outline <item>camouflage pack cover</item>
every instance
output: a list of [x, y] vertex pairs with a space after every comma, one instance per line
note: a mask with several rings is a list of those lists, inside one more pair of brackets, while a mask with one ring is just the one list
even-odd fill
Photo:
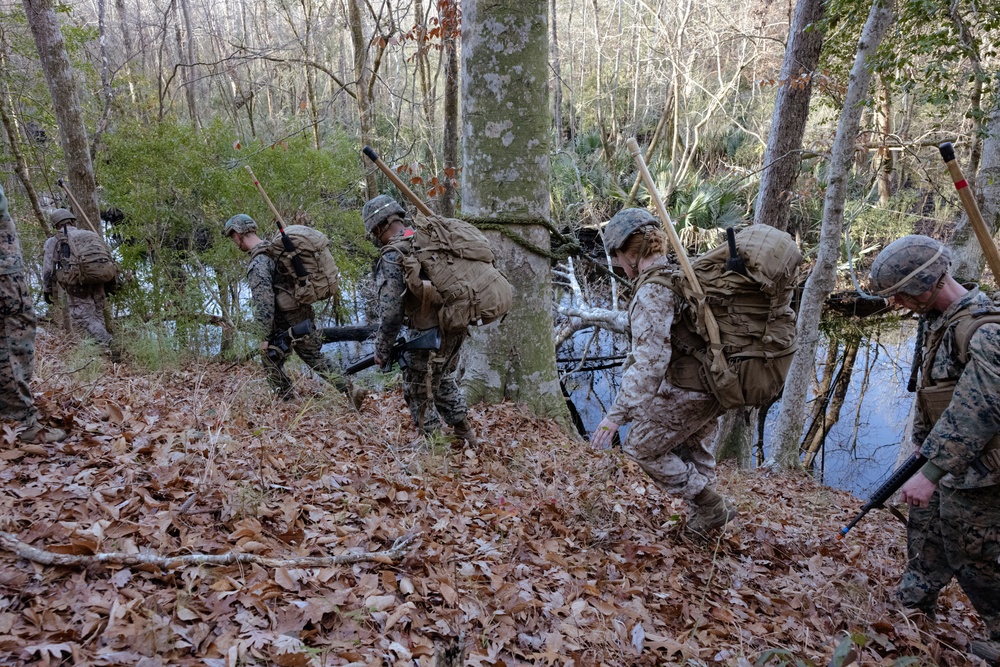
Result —
[[114, 281], [118, 274], [118, 269], [113, 259], [110, 248], [103, 238], [95, 232], [83, 229], [63, 227], [57, 234], [60, 243], [57, 250], [56, 275], [58, 282], [67, 286], [78, 286], [104, 284]]
[[[264, 253], [275, 260], [277, 269], [287, 280], [275, 282], [275, 298], [277, 307], [281, 310], [288, 311], [333, 297], [338, 292], [339, 274], [335, 261], [329, 249], [329, 239], [319, 230], [303, 225], [292, 225], [285, 228], [285, 232], [292, 242], [295, 253], [285, 251], [280, 232], [266, 244], [259, 244], [251, 253], [252, 257]], [[300, 279], [296, 274], [292, 259], [295, 255], [301, 259], [307, 274], [306, 279]]]
[[433, 215], [428, 217], [418, 213], [414, 219], [414, 233], [408, 240], [410, 248], [400, 245], [388, 245], [382, 250], [395, 249], [401, 254], [408, 291], [423, 304], [423, 309], [434, 309], [438, 315], [438, 325], [445, 331], [460, 331], [471, 325], [484, 325], [504, 317], [512, 303], [512, 289], [506, 278], [493, 264], [495, 256], [488, 240], [480, 230], [465, 221]]
[[[725, 270], [730, 251], [725, 243], [690, 262], [703, 292], [694, 290], [680, 269], [666, 270], [644, 277], [642, 282], [652, 281], [669, 287], [682, 299], [682, 306], [671, 332], [673, 352], [666, 379], [677, 387], [712, 393], [725, 409], [767, 405], [780, 394], [797, 345], [796, 315], [792, 303], [802, 260], [801, 253], [790, 235], [767, 225], [751, 225], [736, 234], [737, 252], [747, 268], [747, 275]], [[719, 328], [724, 367], [713, 367], [708, 333], [701, 308], [710, 308]]]
[[933, 289], [938, 280], [947, 273], [951, 263], [950, 251], [941, 242], [923, 235], [907, 235], [891, 243], [880, 252], [873, 263], [870, 272], [871, 284], [876, 295], [889, 298], [899, 293], [916, 296]]

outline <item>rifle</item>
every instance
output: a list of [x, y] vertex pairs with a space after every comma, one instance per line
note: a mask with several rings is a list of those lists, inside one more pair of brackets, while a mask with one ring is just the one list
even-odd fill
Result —
[[[440, 350], [441, 340], [439, 328], [433, 328], [408, 341], [401, 337], [393, 345], [386, 365], [382, 370], [388, 370], [395, 361], [399, 360], [403, 353], [410, 350]], [[344, 371], [344, 375], [351, 375], [376, 365], [375, 356], [373, 355], [348, 366]]]
[[245, 165], [246, 170], [250, 175], [255, 185], [273, 213], [280, 233], [283, 247], [285, 252], [289, 253], [291, 260], [299, 285], [303, 286], [308, 283], [309, 275], [291, 239], [286, 233], [284, 223], [280, 214], [259, 182], [254, 174], [252, 169], [249, 165]]
[[846, 526], [841, 529], [837, 537], [838, 541], [868, 513], [873, 509], [883, 508], [891, 496], [923, 466], [927, 459], [916, 451], [910, 458], [891, 475], [889, 479], [877, 489], [855, 518]]

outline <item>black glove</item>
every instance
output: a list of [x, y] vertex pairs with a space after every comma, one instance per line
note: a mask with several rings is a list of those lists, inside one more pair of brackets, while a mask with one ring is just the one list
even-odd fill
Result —
[[43, 294], [43, 298], [44, 302], [51, 305], [53, 302], [52, 293], [49, 291], [44, 291]]

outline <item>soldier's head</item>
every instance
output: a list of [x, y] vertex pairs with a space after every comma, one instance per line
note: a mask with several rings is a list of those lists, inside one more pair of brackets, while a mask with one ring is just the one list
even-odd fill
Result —
[[70, 211], [64, 208], [59, 208], [51, 212], [49, 217], [51, 225], [57, 230], [68, 224], [70, 224], [76, 220], [76, 216]]
[[229, 238], [244, 252], [248, 252], [261, 241], [257, 233], [257, 223], [248, 215], [240, 213], [233, 216], [226, 221], [224, 231], [225, 235]]
[[639, 208], [628, 208], [618, 212], [606, 225], [603, 232], [605, 247], [610, 257], [622, 267], [629, 278], [634, 278], [639, 272], [638, 266], [641, 261], [649, 257], [666, 255], [668, 247], [668, 239], [659, 222], [648, 210]]
[[893, 300], [896, 304], [918, 313], [926, 312], [932, 309], [941, 290], [948, 283], [958, 284], [950, 277], [951, 254], [943, 243], [923, 235], [908, 235], [891, 243], [880, 252], [873, 263], [870, 272], [870, 287], [875, 294]]
[[362, 216], [366, 232], [368, 238], [381, 245], [401, 229], [405, 227], [405, 211], [396, 200], [387, 195], [378, 195], [364, 204], [362, 211]]

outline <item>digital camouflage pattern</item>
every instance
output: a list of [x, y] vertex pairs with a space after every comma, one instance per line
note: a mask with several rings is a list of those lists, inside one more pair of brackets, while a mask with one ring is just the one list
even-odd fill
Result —
[[[908, 523], [908, 567], [897, 590], [899, 601], [907, 606], [933, 612], [939, 591], [955, 576], [983, 619], [993, 639], [1000, 639], [1000, 508], [996, 500], [1000, 491], [1000, 470], [983, 476], [969, 467], [1000, 428], [1000, 398], [996, 391], [1000, 370], [1000, 324], [983, 324], [972, 337], [969, 346], [969, 363], [963, 368], [956, 357], [954, 325], [945, 332], [929, 374], [934, 380], [958, 379], [953, 399], [936, 424], [931, 424], [919, 404], [914, 423], [913, 441], [930, 463], [949, 474], [942, 478], [928, 509], [911, 508]], [[946, 325], [955, 313], [970, 306], [990, 308], [993, 304], [975, 288], [941, 314], [933, 313], [923, 316], [928, 334]]]
[[881, 251], [874, 261], [870, 271], [871, 285], [876, 294], [888, 298], [900, 292], [912, 296], [922, 294], [933, 288], [937, 282], [949, 269], [951, 262], [951, 253], [941, 242], [923, 235], [908, 235], [894, 241]]
[[[276, 261], [264, 253], [253, 253], [248, 269], [248, 281], [251, 291], [251, 305], [254, 317], [253, 334], [262, 340], [268, 340], [278, 333], [286, 330], [302, 321], [315, 319], [315, 312], [311, 305], [302, 306], [290, 311], [284, 311], [277, 308], [275, 298], [275, 285], [283, 286], [282, 281], [291, 279], [276, 271]], [[350, 388], [336, 362], [322, 352], [323, 343], [321, 332], [315, 328], [309, 335], [291, 341], [291, 349], [315, 372], [341, 392], [347, 392]], [[263, 353], [261, 359], [270, 387], [283, 396], [289, 396], [292, 390], [292, 382], [284, 370], [285, 359], [273, 360]], [[257, 247], [268, 242], [263, 240]]]
[[375, 228], [383, 222], [389, 217], [394, 214], [405, 217], [405, 211], [397, 201], [388, 195], [383, 195], [377, 196], [365, 203], [362, 209], [362, 215], [365, 228], [367, 234], [371, 235]]
[[[442, 341], [440, 350], [407, 351], [404, 361], [406, 366], [403, 371], [403, 392], [413, 420], [427, 434], [440, 428], [442, 420], [450, 426], [465, 420], [468, 406], [455, 378], [461, 345], [468, 334], [464, 331], [452, 332], [441, 331]], [[388, 358], [392, 347], [404, 325], [414, 332], [432, 328], [437, 325], [437, 315], [433, 312], [422, 312], [420, 304], [407, 291], [401, 253], [408, 249], [406, 229], [388, 241], [392, 248], [387, 248], [376, 266], [375, 281], [376, 302], [380, 319], [375, 345], [379, 358]]]
[[[77, 285], [63, 287], [67, 295], [67, 304], [73, 331], [90, 336], [101, 348], [109, 350], [113, 339], [105, 326], [104, 313], [106, 302], [104, 285]], [[43, 291], [52, 294], [57, 277], [56, 265], [60, 242], [57, 236], [47, 238], [43, 248], [43, 264], [42, 271]], [[71, 232], [77, 228], [69, 224], [60, 228]]]
[[8, 204], [4, 191], [0, 186], [0, 313], [3, 329], [0, 333], [0, 418], [32, 426], [37, 422], [38, 412], [34, 405], [29, 383], [32, 373], [36, 320], [29, 288], [24, 274], [21, 250], [18, 236], [8, 209]]
[[224, 235], [229, 236], [233, 233], [245, 234], [257, 231], [257, 224], [249, 215], [243, 214], [236, 214], [227, 220], [224, 229]]
[[603, 235], [606, 251], [610, 254], [622, 247], [629, 236], [644, 226], [650, 225], [659, 227], [659, 221], [648, 210], [640, 208], [628, 208], [620, 211], [609, 220], [603, 231]]
[[[677, 311], [676, 297], [672, 290], [660, 284], [649, 282], [642, 286], [634, 296], [630, 309], [631, 349], [614, 405], [608, 412], [607, 418], [617, 424], [632, 423], [623, 449], [658, 485], [672, 495], [691, 500], [715, 481], [715, 459], [710, 447], [722, 408], [710, 394], [679, 389], [664, 380], [672, 354], [670, 330]], [[646, 270], [654, 271], [667, 267], [667, 261], [663, 257]]]

